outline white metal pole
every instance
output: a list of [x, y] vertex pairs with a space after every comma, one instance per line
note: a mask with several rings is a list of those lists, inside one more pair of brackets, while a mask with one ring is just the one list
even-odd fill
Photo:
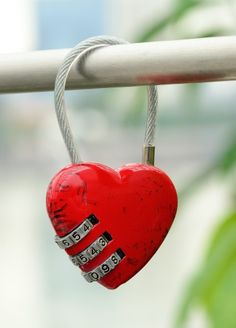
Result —
[[[131, 86], [149, 84], [164, 84], [187, 83], [217, 81], [236, 80], [236, 36], [223, 37], [166, 41], [111, 46], [98, 49], [87, 58], [83, 70], [87, 76], [82, 76], [79, 74], [75, 63], [68, 78], [67, 87], [69, 89], [90, 88], [124, 86]], [[69, 49], [62, 49], [60, 50], [51, 50], [12, 54], [4, 54], [0, 55], [0, 93], [48, 91], [53, 90], [55, 78], [58, 68]]]

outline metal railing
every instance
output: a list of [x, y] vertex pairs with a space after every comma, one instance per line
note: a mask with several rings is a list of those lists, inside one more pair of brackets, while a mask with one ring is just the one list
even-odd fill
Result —
[[[68, 78], [67, 89], [92, 88], [141, 85], [152, 84], [168, 84], [236, 80], [236, 36], [231, 36], [227, 37], [220, 37], [169, 41], [151, 42], [135, 44], [116, 45], [98, 49], [87, 58], [83, 70], [86, 74], [83, 76], [79, 73], [75, 63], [72, 68]], [[34, 92], [39, 91], [48, 91], [53, 90], [55, 78], [58, 68], [69, 49], [62, 49], [60, 50], [51, 50], [12, 54], [4, 54], [0, 55], [0, 93]]]

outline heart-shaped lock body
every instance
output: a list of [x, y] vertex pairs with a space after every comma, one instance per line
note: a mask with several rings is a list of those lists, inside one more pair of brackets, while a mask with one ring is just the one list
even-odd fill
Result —
[[108, 288], [113, 289], [119, 286], [131, 278], [147, 263], [157, 250], [163, 241], [175, 217], [177, 206], [177, 195], [173, 184], [168, 176], [162, 171], [156, 167], [144, 164], [127, 164], [116, 171], [104, 165], [95, 163], [83, 163], [70, 165], [61, 170], [50, 183], [47, 194], [47, 210], [53, 226], [56, 232], [58, 245], [64, 248], [74, 263], [80, 267], [88, 281], [97, 281]]

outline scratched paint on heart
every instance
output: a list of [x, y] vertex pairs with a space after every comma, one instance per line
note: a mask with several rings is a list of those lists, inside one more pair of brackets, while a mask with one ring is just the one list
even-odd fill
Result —
[[130, 164], [115, 171], [105, 165], [93, 163], [73, 164], [60, 171], [53, 179], [48, 189], [47, 198], [47, 208], [53, 226], [57, 234], [62, 237], [84, 221], [92, 213], [97, 217], [99, 221], [88, 234], [85, 238], [66, 250], [68, 254], [73, 256], [82, 251], [106, 231], [112, 236], [112, 240], [100, 254], [90, 261], [80, 267], [85, 272], [93, 270], [100, 265], [119, 248], [126, 254], [117, 267], [98, 281], [108, 288], [115, 288], [128, 280], [138, 272], [150, 259], [160, 246], [169, 230], [175, 216], [177, 205], [177, 195], [172, 182], [164, 172], [155, 167], [142, 164]]

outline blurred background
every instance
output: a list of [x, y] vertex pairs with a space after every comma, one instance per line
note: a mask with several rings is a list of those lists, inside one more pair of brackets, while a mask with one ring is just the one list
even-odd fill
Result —
[[[236, 328], [236, 111], [236, 82], [225, 82], [188, 85], [159, 86], [160, 99], [156, 141], [157, 147], [156, 164], [171, 176], [179, 194], [179, 208], [174, 225], [160, 249], [147, 266], [130, 281], [115, 291], [106, 290], [98, 284], [88, 284], [81, 276], [79, 270], [70, 263], [65, 255], [54, 243], [54, 233], [47, 217], [45, 206], [45, 194], [49, 181], [58, 170], [70, 162], [55, 117], [52, 92], [45, 93], [0, 95], [0, 179], [1, 183], [0, 256], [1, 269], [0, 290], [0, 327], [42, 327], [49, 328], [80, 327], [89, 328], [96, 327], [131, 328], [148, 327]], [[115, 35], [133, 42], [139, 42], [226, 35], [233, 35], [236, 31], [236, 0], [230, 0], [107, 0], [0, 0], [0, 53], [72, 47], [84, 38], [101, 34]], [[145, 87], [67, 92], [67, 103], [72, 124], [84, 160], [101, 162], [115, 168], [126, 163], [140, 161], [144, 129], [146, 102]]]

